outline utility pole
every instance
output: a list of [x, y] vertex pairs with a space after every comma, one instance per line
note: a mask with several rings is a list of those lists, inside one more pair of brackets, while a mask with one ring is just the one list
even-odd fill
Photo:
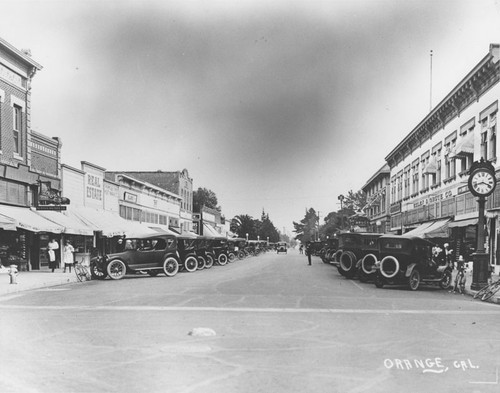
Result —
[[430, 50], [430, 111], [432, 111], [432, 60], [433, 52], [434, 51]]

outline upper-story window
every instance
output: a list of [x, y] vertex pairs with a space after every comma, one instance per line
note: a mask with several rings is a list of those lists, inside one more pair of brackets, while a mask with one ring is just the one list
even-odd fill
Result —
[[22, 127], [23, 123], [22, 118], [22, 109], [19, 105], [15, 105], [13, 106], [14, 112], [14, 117], [13, 132], [14, 144], [13, 149], [14, 147], [14, 152], [20, 155], [22, 155], [22, 150], [21, 146], [22, 140]]
[[486, 160], [492, 160], [496, 159], [496, 152], [497, 148], [496, 143], [496, 123], [498, 107], [498, 100], [491, 105], [480, 113], [481, 137], [481, 156]]
[[444, 146], [445, 150], [444, 154], [445, 168], [445, 180], [452, 179], [455, 177], [456, 173], [455, 159], [452, 153], [455, 147], [456, 143], [457, 135], [457, 131], [455, 131], [445, 138]]
[[408, 198], [410, 195], [410, 174], [411, 172], [410, 167], [411, 169], [410, 165], [407, 165], [404, 170], [404, 198]]
[[429, 171], [430, 180], [430, 186], [438, 186], [441, 182], [441, 159], [442, 143], [440, 142], [432, 148], [430, 161], [431, 167]]
[[428, 151], [421, 156], [422, 178], [421, 187], [421, 191], [426, 191], [429, 187], [429, 174], [427, 170], [428, 168], [430, 157], [430, 152]]
[[412, 195], [418, 193], [419, 189], [419, 159], [416, 159], [412, 164]]

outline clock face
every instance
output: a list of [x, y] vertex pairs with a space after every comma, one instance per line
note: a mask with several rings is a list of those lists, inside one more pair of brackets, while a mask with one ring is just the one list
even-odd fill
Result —
[[478, 170], [473, 174], [471, 180], [471, 184], [470, 182], [472, 188], [477, 194], [482, 195], [489, 195], [494, 189], [496, 184], [496, 180], [493, 174], [488, 171], [482, 170]]

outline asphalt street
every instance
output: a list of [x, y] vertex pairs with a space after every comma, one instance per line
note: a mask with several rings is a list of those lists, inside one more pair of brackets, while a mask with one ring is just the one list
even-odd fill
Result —
[[2, 296], [0, 300], [1, 319], [0, 358], [0, 392], [46, 393], [73, 392], [187, 392], [200, 393], [223, 392], [429, 392], [500, 392], [497, 324], [500, 306], [481, 302], [434, 287], [424, 287], [415, 293], [403, 287], [378, 289], [373, 284], [343, 279], [334, 268], [313, 257], [313, 266], [307, 266], [307, 258], [292, 249], [287, 255], [272, 253], [193, 273], [180, 273], [174, 277], [129, 276], [119, 281], [106, 280], [72, 284]]

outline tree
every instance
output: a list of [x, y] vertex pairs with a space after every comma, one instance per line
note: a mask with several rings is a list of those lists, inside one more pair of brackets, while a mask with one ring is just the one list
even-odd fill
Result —
[[231, 222], [230, 228], [232, 232], [236, 233], [240, 238], [245, 238], [248, 233], [249, 239], [257, 239], [257, 234], [255, 226], [255, 220], [250, 216], [246, 214], [241, 214], [243, 215], [238, 215], [233, 218]]
[[263, 211], [261, 217], [260, 224], [258, 230], [258, 234], [261, 240], [267, 240], [269, 237], [269, 242], [276, 242], [280, 241], [280, 234], [270, 219], [268, 214]]
[[367, 202], [367, 197], [365, 193], [361, 190], [354, 192], [350, 190], [345, 198], [343, 202], [343, 207], [349, 209], [353, 210], [354, 212], [361, 211], [366, 204]]
[[311, 207], [308, 211], [306, 208], [306, 213], [304, 218], [298, 223], [293, 221], [294, 230], [297, 234], [295, 237], [295, 239], [305, 242], [312, 240], [316, 238], [319, 222], [318, 221], [318, 217], [315, 210]]
[[198, 190], [193, 192], [193, 211], [200, 212], [203, 206], [220, 211], [222, 207], [218, 206], [218, 202], [216, 194], [211, 190], [204, 188], [199, 187]]

